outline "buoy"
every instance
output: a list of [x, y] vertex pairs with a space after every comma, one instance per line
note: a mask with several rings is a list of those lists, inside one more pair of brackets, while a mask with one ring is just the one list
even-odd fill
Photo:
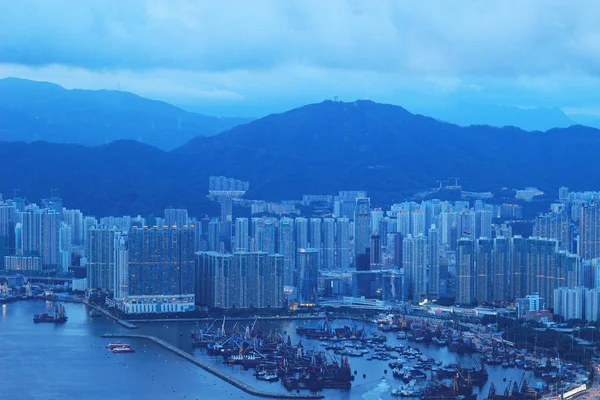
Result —
[[354, 374], [357, 375], [357, 371], [355, 369]]
[[366, 378], [366, 374], [363, 374], [363, 378]]
[[384, 370], [384, 374], [387, 374], [387, 370], [388, 369]]

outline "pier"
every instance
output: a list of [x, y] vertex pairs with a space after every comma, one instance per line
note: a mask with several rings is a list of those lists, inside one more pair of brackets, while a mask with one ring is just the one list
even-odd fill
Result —
[[136, 329], [139, 327], [127, 321], [120, 319], [113, 315], [103, 308], [96, 305], [90, 303], [83, 299], [83, 303], [87, 306], [93, 309], [114, 320], [121, 325], [128, 329]]
[[125, 338], [144, 339], [152, 341], [166, 349], [172, 352], [230, 384], [249, 394], [265, 398], [290, 399], [321, 399], [325, 396], [318, 394], [299, 394], [285, 393], [265, 392], [257, 389], [214, 368], [184, 351], [154, 336], [138, 334], [104, 334], [100, 337], [107, 338]]

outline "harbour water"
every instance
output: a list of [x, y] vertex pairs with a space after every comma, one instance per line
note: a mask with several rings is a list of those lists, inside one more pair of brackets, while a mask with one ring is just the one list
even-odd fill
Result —
[[[51, 304], [39, 301], [23, 301], [2, 305], [0, 311], [0, 399], [74, 399], [85, 398], [89, 400], [112, 398], [119, 399], [249, 399], [255, 397], [245, 393], [160, 347], [144, 340], [127, 340], [137, 349], [134, 354], [112, 354], [105, 347], [109, 340], [99, 337], [104, 333], [132, 332], [105, 317], [90, 317], [86, 305], [75, 303], [65, 304], [69, 321], [62, 325], [32, 323], [32, 316], [45, 311]], [[190, 331], [199, 327], [195, 322], [171, 322], [166, 323], [139, 323], [137, 333], [156, 336], [209, 363], [215, 367], [261, 390], [287, 393], [281, 382], [265, 382], [256, 380], [251, 371], [245, 371], [238, 366], [227, 366], [221, 356], [208, 356], [205, 350], [191, 348]], [[350, 357], [350, 365], [357, 375], [350, 390], [326, 390], [321, 393], [328, 399], [362, 399], [366, 400], [391, 399], [391, 391], [401, 383], [391, 375], [391, 369], [385, 361], [371, 360], [361, 357]], [[295, 331], [298, 324], [313, 326], [319, 321], [259, 321], [258, 326], [265, 332], [276, 330], [291, 337], [292, 342], [302, 341], [306, 349], [322, 349], [321, 342], [300, 337]], [[446, 363], [458, 362], [467, 367], [472, 365], [471, 356], [451, 353], [447, 348], [411, 343], [396, 339], [395, 334], [388, 333], [388, 344], [400, 343], [417, 347], [427, 356]], [[481, 398], [486, 396], [492, 381], [501, 394], [510, 381], [521, 380], [525, 371], [512, 368], [507, 369], [500, 366], [487, 366], [490, 378], [481, 389]], [[366, 329], [376, 330], [375, 324], [366, 324]], [[347, 320], [339, 320], [338, 324], [348, 324]], [[525, 378], [532, 384], [532, 375]], [[245, 326], [253, 322], [241, 322]]]

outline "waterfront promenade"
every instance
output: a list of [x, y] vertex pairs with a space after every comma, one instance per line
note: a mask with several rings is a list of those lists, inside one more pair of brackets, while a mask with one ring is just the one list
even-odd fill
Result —
[[170, 351], [209, 372], [219, 378], [232, 385], [249, 394], [265, 398], [292, 399], [321, 399], [325, 396], [317, 394], [304, 394], [282, 393], [267, 392], [259, 390], [212, 367], [188, 353], [154, 336], [138, 334], [107, 334], [100, 335], [104, 338], [127, 338], [144, 339], [152, 341]]

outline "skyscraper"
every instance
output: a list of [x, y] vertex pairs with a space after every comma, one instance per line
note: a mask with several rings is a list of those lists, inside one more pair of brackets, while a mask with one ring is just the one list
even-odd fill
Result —
[[300, 304], [318, 304], [318, 286], [319, 254], [319, 250], [317, 249], [307, 248], [309, 249], [298, 249], [296, 260], [297, 261], [298, 281], [298, 299]]
[[492, 284], [492, 300], [495, 302], [504, 302], [510, 299], [509, 281], [510, 279], [510, 240], [501, 236], [493, 239], [493, 268], [491, 280]]
[[370, 198], [357, 198], [356, 203], [354, 219], [354, 233], [355, 255], [366, 254], [367, 250], [370, 246], [371, 229], [370, 214]]
[[336, 265], [338, 268], [345, 269], [349, 268], [351, 264], [350, 251], [350, 223], [348, 218], [338, 218], [336, 221]]
[[220, 223], [219, 219], [213, 218], [208, 223], [207, 241], [209, 251], [221, 251], [220, 240]]
[[467, 237], [463, 237], [458, 241], [457, 250], [458, 248], [456, 271], [457, 290], [456, 301], [459, 304], [472, 304], [475, 300], [475, 281], [474, 260], [475, 256], [474, 251], [474, 242]]
[[87, 266], [88, 288], [110, 291], [114, 291], [115, 273], [115, 256], [117, 255], [115, 249], [115, 235], [116, 231], [111, 229], [90, 229], [87, 234]]
[[403, 239], [403, 265], [405, 276], [409, 277], [409, 291], [412, 295], [413, 302], [420, 302], [426, 299], [428, 294], [427, 277], [427, 237], [422, 235], [415, 237], [409, 235]]
[[324, 270], [332, 270], [336, 267], [335, 260], [335, 252], [336, 248], [335, 235], [335, 228], [336, 224], [334, 218], [324, 218], [322, 225], [322, 244], [323, 242], [322, 251], [322, 266]]
[[283, 304], [283, 257], [278, 254], [271, 255], [264, 252], [238, 252], [231, 254], [212, 252], [198, 252], [196, 275], [196, 298], [199, 305], [222, 308], [268, 308], [281, 308]]
[[382, 255], [381, 240], [381, 236], [377, 233], [371, 235], [370, 254], [370, 270], [380, 270], [383, 268]]
[[11, 203], [0, 201], [0, 269], [4, 269], [4, 258], [5, 256], [14, 254], [16, 250], [15, 247], [16, 243], [15, 234], [15, 227], [17, 215], [15, 205]]
[[439, 237], [436, 225], [431, 225], [431, 226], [428, 232], [428, 238], [427, 242], [428, 246], [428, 279], [429, 293], [428, 298], [435, 299], [439, 297], [440, 281], [440, 268]]
[[476, 240], [476, 251], [475, 272], [476, 276], [475, 289], [475, 301], [482, 303], [488, 303], [492, 301], [493, 296], [493, 266], [493, 240], [487, 237], [482, 237]]
[[85, 240], [84, 217], [83, 213], [79, 210], [71, 209], [67, 209], [63, 211], [63, 221], [71, 227], [72, 237], [72, 244], [75, 246], [83, 246]]
[[581, 208], [579, 221], [580, 225], [579, 254], [583, 259], [590, 260], [596, 258], [600, 258], [600, 202], [596, 201], [585, 205]]
[[114, 291], [114, 299], [122, 304], [124, 299], [129, 295], [129, 273], [128, 260], [127, 237], [126, 233], [118, 232], [115, 232], [113, 248], [114, 246], [114, 281], [113, 285]]
[[322, 236], [321, 226], [322, 222], [321, 218], [310, 218], [310, 231], [309, 246], [312, 248], [316, 248], [320, 249], [322, 242], [321, 236]]
[[283, 259], [283, 266], [284, 286], [295, 286], [296, 280], [295, 259], [296, 247], [294, 237], [294, 220], [290, 218], [285, 217], [280, 219], [278, 233], [279, 237], [278, 244], [278, 253], [282, 255]]
[[295, 227], [294, 231], [295, 235], [295, 243], [297, 249], [306, 248], [309, 246], [308, 239], [308, 220], [303, 217], [299, 217], [295, 219]]
[[234, 252], [246, 251], [250, 250], [249, 249], [249, 222], [247, 218], [237, 218], [235, 221], [235, 239]]
[[194, 233], [192, 228], [133, 228], [128, 234], [128, 291], [129, 295], [126, 302], [125, 312], [178, 312], [194, 310]]
[[476, 238], [487, 238], [492, 239], [492, 220], [493, 214], [491, 210], [487, 209], [483, 209], [475, 212], [476, 220]]

